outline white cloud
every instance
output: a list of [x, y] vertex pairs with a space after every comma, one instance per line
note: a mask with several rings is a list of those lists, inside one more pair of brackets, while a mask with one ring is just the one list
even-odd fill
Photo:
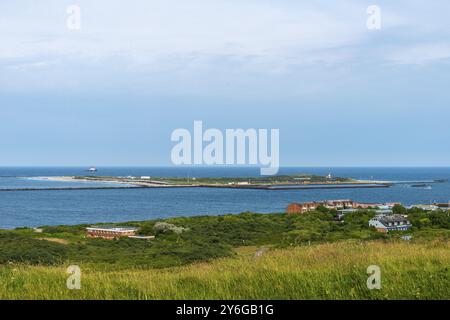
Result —
[[[327, 78], [342, 84], [342, 79], [335, 80], [334, 74], [343, 74], [349, 77], [368, 66], [375, 67], [388, 61], [398, 63], [438, 60], [447, 57], [448, 48], [444, 46], [411, 50], [419, 41], [408, 33], [425, 30], [422, 38], [444, 29], [442, 20], [434, 26], [429, 17], [418, 19], [421, 7], [404, 2], [400, 5], [390, 3], [382, 6], [382, 31], [371, 31], [366, 28], [367, 4], [357, 0], [334, 3], [323, 0], [317, 2], [285, 0], [270, 1], [260, 0], [130, 0], [125, 3], [119, 0], [78, 0], [77, 4], [81, 7], [81, 31], [71, 31], [66, 28], [66, 7], [73, 1], [47, 0], [40, 1], [22, 0], [21, 5], [10, 2], [0, 2], [0, 88], [71, 87], [93, 89], [100, 87], [125, 87], [131, 82], [133, 88], [150, 88], [154, 90], [204, 90], [205, 86], [210, 90], [228, 88], [231, 92], [238, 87], [247, 92], [266, 92], [272, 88], [293, 86], [295, 93], [307, 87], [323, 88]], [[388, 54], [389, 50], [399, 38], [405, 47]], [[303, 84], [299, 90], [297, 83]]]
[[415, 45], [409, 46], [397, 49], [386, 56], [388, 60], [398, 64], [414, 64], [421, 65], [448, 59], [450, 58], [450, 43], [423, 43]]
[[[205, 55], [230, 55], [247, 58], [252, 56], [277, 60], [285, 55], [301, 55], [313, 51], [350, 45], [363, 36], [365, 32], [362, 19], [360, 28], [352, 17], [356, 10], [350, 6], [346, 16], [338, 13], [334, 7], [326, 10], [311, 7], [307, 5], [298, 5], [278, 2], [264, 3], [254, 1], [194, 0], [187, 2], [167, 0], [163, 1], [131, 1], [124, 6], [123, 2], [111, 1], [80, 2], [82, 13], [82, 32], [71, 32], [65, 29], [66, 14], [63, 5], [56, 2], [46, 5], [35, 5], [34, 15], [22, 15], [19, 10], [16, 15], [3, 20], [0, 32], [2, 40], [0, 44], [0, 59], [32, 57], [42, 57], [46, 55], [77, 55], [82, 59], [97, 59], [118, 55], [125, 55], [136, 62], [145, 64], [160, 60], [160, 56]], [[314, 59], [310, 58], [298, 60], [308, 62]], [[3, 34], [1, 30], [14, 30]], [[48, 10], [47, 6], [51, 6], [53, 10]]]

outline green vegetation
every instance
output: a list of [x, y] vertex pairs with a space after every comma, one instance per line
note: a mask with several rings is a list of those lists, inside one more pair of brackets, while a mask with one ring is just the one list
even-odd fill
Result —
[[[139, 227], [139, 234], [156, 236], [155, 240], [129, 239], [108, 240], [85, 238], [85, 225], [42, 227], [40, 232], [25, 228], [0, 232], [0, 298], [157, 298], [190, 298], [194, 299], [213, 298], [271, 299], [326, 298], [338, 299], [345, 298], [450, 298], [450, 214], [446, 211], [428, 212], [416, 209], [395, 208], [396, 212], [406, 212], [414, 227], [408, 232], [379, 233], [368, 227], [368, 221], [375, 215], [374, 211], [364, 210], [348, 214], [341, 221], [337, 217], [337, 212], [321, 207], [316, 211], [301, 215], [243, 213], [238, 215], [185, 217], [151, 221], [120, 223], [124, 225]], [[372, 292], [365, 287], [365, 269], [373, 263], [382, 266], [387, 273], [382, 291]], [[65, 267], [73, 264], [81, 266], [83, 271], [83, 290], [74, 292], [65, 289]], [[412, 241], [400, 240], [403, 234], [413, 235]], [[37, 292], [34, 287], [37, 283], [40, 287]]]
[[[213, 178], [205, 177], [152, 177], [150, 181], [176, 185], [209, 185], [214, 184], [223, 185], [243, 183], [262, 185], [290, 184], [311, 183], [335, 183], [356, 182], [352, 179], [348, 178], [334, 177], [330, 179], [323, 176], [307, 174], [299, 174], [295, 175], [283, 175], [260, 177], [217, 177]], [[149, 182], [149, 180], [142, 180], [137, 177], [133, 179], [131, 178], [124, 178], [100, 176], [84, 176], [80, 177], [75, 177], [75, 179], [79, 179], [95, 181], [118, 181], [131, 183], [136, 182]]]
[[[0, 299], [448, 299], [450, 295], [450, 246], [448, 242], [438, 241], [426, 242], [372, 241], [367, 242], [345, 241], [332, 244], [324, 244], [283, 249], [272, 250], [255, 259], [256, 248], [247, 248], [234, 257], [215, 260], [209, 263], [198, 263], [187, 266], [164, 269], [136, 270], [94, 270], [87, 266], [82, 265], [81, 290], [67, 290], [66, 285], [67, 275], [64, 267], [25, 266], [21, 265], [0, 267]], [[369, 265], [378, 265], [381, 269], [381, 290], [367, 290], [366, 283], [368, 276], [366, 272]]]
[[[127, 268], [131, 267], [158, 268], [176, 266], [233, 255], [233, 248], [241, 246], [259, 246], [286, 247], [305, 243], [334, 241], [354, 238], [361, 239], [376, 239], [384, 236], [368, 228], [366, 221], [373, 215], [369, 212], [362, 212], [354, 217], [350, 215], [347, 223], [336, 222], [332, 212], [313, 212], [305, 215], [265, 214], [244, 213], [239, 215], [207, 216], [168, 219], [164, 221], [129, 222], [123, 225], [139, 227], [141, 235], [156, 235], [156, 239], [151, 241], [124, 238], [116, 240], [91, 239], [85, 237], [85, 226], [58, 226], [42, 227], [44, 233], [36, 233], [29, 229], [2, 232], [0, 240], [0, 262], [16, 262], [34, 264], [48, 264], [63, 263], [65, 259], [71, 263], [93, 263], [97, 265]], [[66, 241], [66, 244], [54, 242], [58, 239]]]
[[0, 233], [0, 264], [3, 264], [11, 262], [16, 262], [34, 264], [54, 265], [64, 263], [68, 256], [67, 251], [63, 246], [49, 241], [39, 241], [21, 234], [9, 233]]
[[[54, 226], [42, 227], [42, 233], [37, 233], [30, 229], [20, 229], [0, 232], [0, 264], [8, 263], [21, 263], [47, 265], [67, 263], [89, 263], [106, 268], [111, 265], [115, 268], [159, 268], [179, 266], [195, 262], [230, 256], [234, 254], [234, 248], [244, 246], [267, 246], [277, 248], [284, 248], [299, 245], [341, 241], [350, 239], [369, 240], [398, 238], [403, 232], [395, 232], [387, 234], [381, 234], [368, 226], [368, 222], [375, 214], [370, 210], [362, 210], [347, 214], [342, 221], [338, 220], [336, 211], [321, 207], [316, 211], [301, 215], [244, 213], [237, 215], [185, 217], [141, 222], [131, 222], [120, 224], [139, 228], [139, 233], [143, 235], [156, 235], [155, 239], [151, 241], [125, 238], [110, 240], [85, 238], [86, 225], [70, 226]], [[446, 211], [427, 212], [414, 209], [406, 212], [414, 227], [407, 233], [420, 237], [432, 238], [436, 236], [447, 239], [450, 235], [450, 214]]]

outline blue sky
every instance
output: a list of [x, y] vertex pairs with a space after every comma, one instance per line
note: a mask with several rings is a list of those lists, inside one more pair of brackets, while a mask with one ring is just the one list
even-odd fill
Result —
[[[192, 128], [194, 120], [202, 120], [205, 127], [225, 128], [280, 128], [280, 160], [282, 165], [307, 166], [360, 166], [383, 165], [408, 166], [449, 165], [450, 73], [450, 2], [442, 0], [433, 1], [433, 5], [424, 1], [363, 1], [359, 0], [335, 1], [194, 0], [188, 1], [160, 0], [102, 1], [21, 0], [0, 2], [0, 165], [170, 165], [171, 133], [175, 128]], [[76, 4], [81, 7], [81, 31], [66, 29], [67, 5]], [[368, 5], [378, 5], [381, 9], [381, 30], [367, 30]]]

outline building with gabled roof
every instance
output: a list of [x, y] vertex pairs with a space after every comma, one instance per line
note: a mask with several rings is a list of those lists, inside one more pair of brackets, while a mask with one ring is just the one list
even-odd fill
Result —
[[404, 216], [396, 214], [390, 215], [378, 215], [369, 221], [369, 226], [374, 227], [378, 232], [387, 233], [390, 231], [405, 231], [409, 230], [412, 226], [409, 220]]

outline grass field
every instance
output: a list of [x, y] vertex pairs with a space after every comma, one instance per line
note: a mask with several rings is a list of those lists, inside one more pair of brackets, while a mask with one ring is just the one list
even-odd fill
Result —
[[[0, 299], [450, 299], [450, 245], [448, 240], [418, 241], [383, 240], [371, 241], [348, 240], [339, 242], [270, 250], [255, 256], [260, 247], [243, 247], [235, 249], [238, 253], [234, 256], [185, 266], [159, 269], [132, 269], [116, 271], [94, 269], [88, 265], [80, 265], [82, 273], [80, 290], [69, 290], [66, 286], [66, 266], [35, 266], [12, 264], [0, 266]], [[366, 270], [369, 265], [378, 265], [381, 269], [382, 290], [369, 290], [366, 285], [368, 276]]]

